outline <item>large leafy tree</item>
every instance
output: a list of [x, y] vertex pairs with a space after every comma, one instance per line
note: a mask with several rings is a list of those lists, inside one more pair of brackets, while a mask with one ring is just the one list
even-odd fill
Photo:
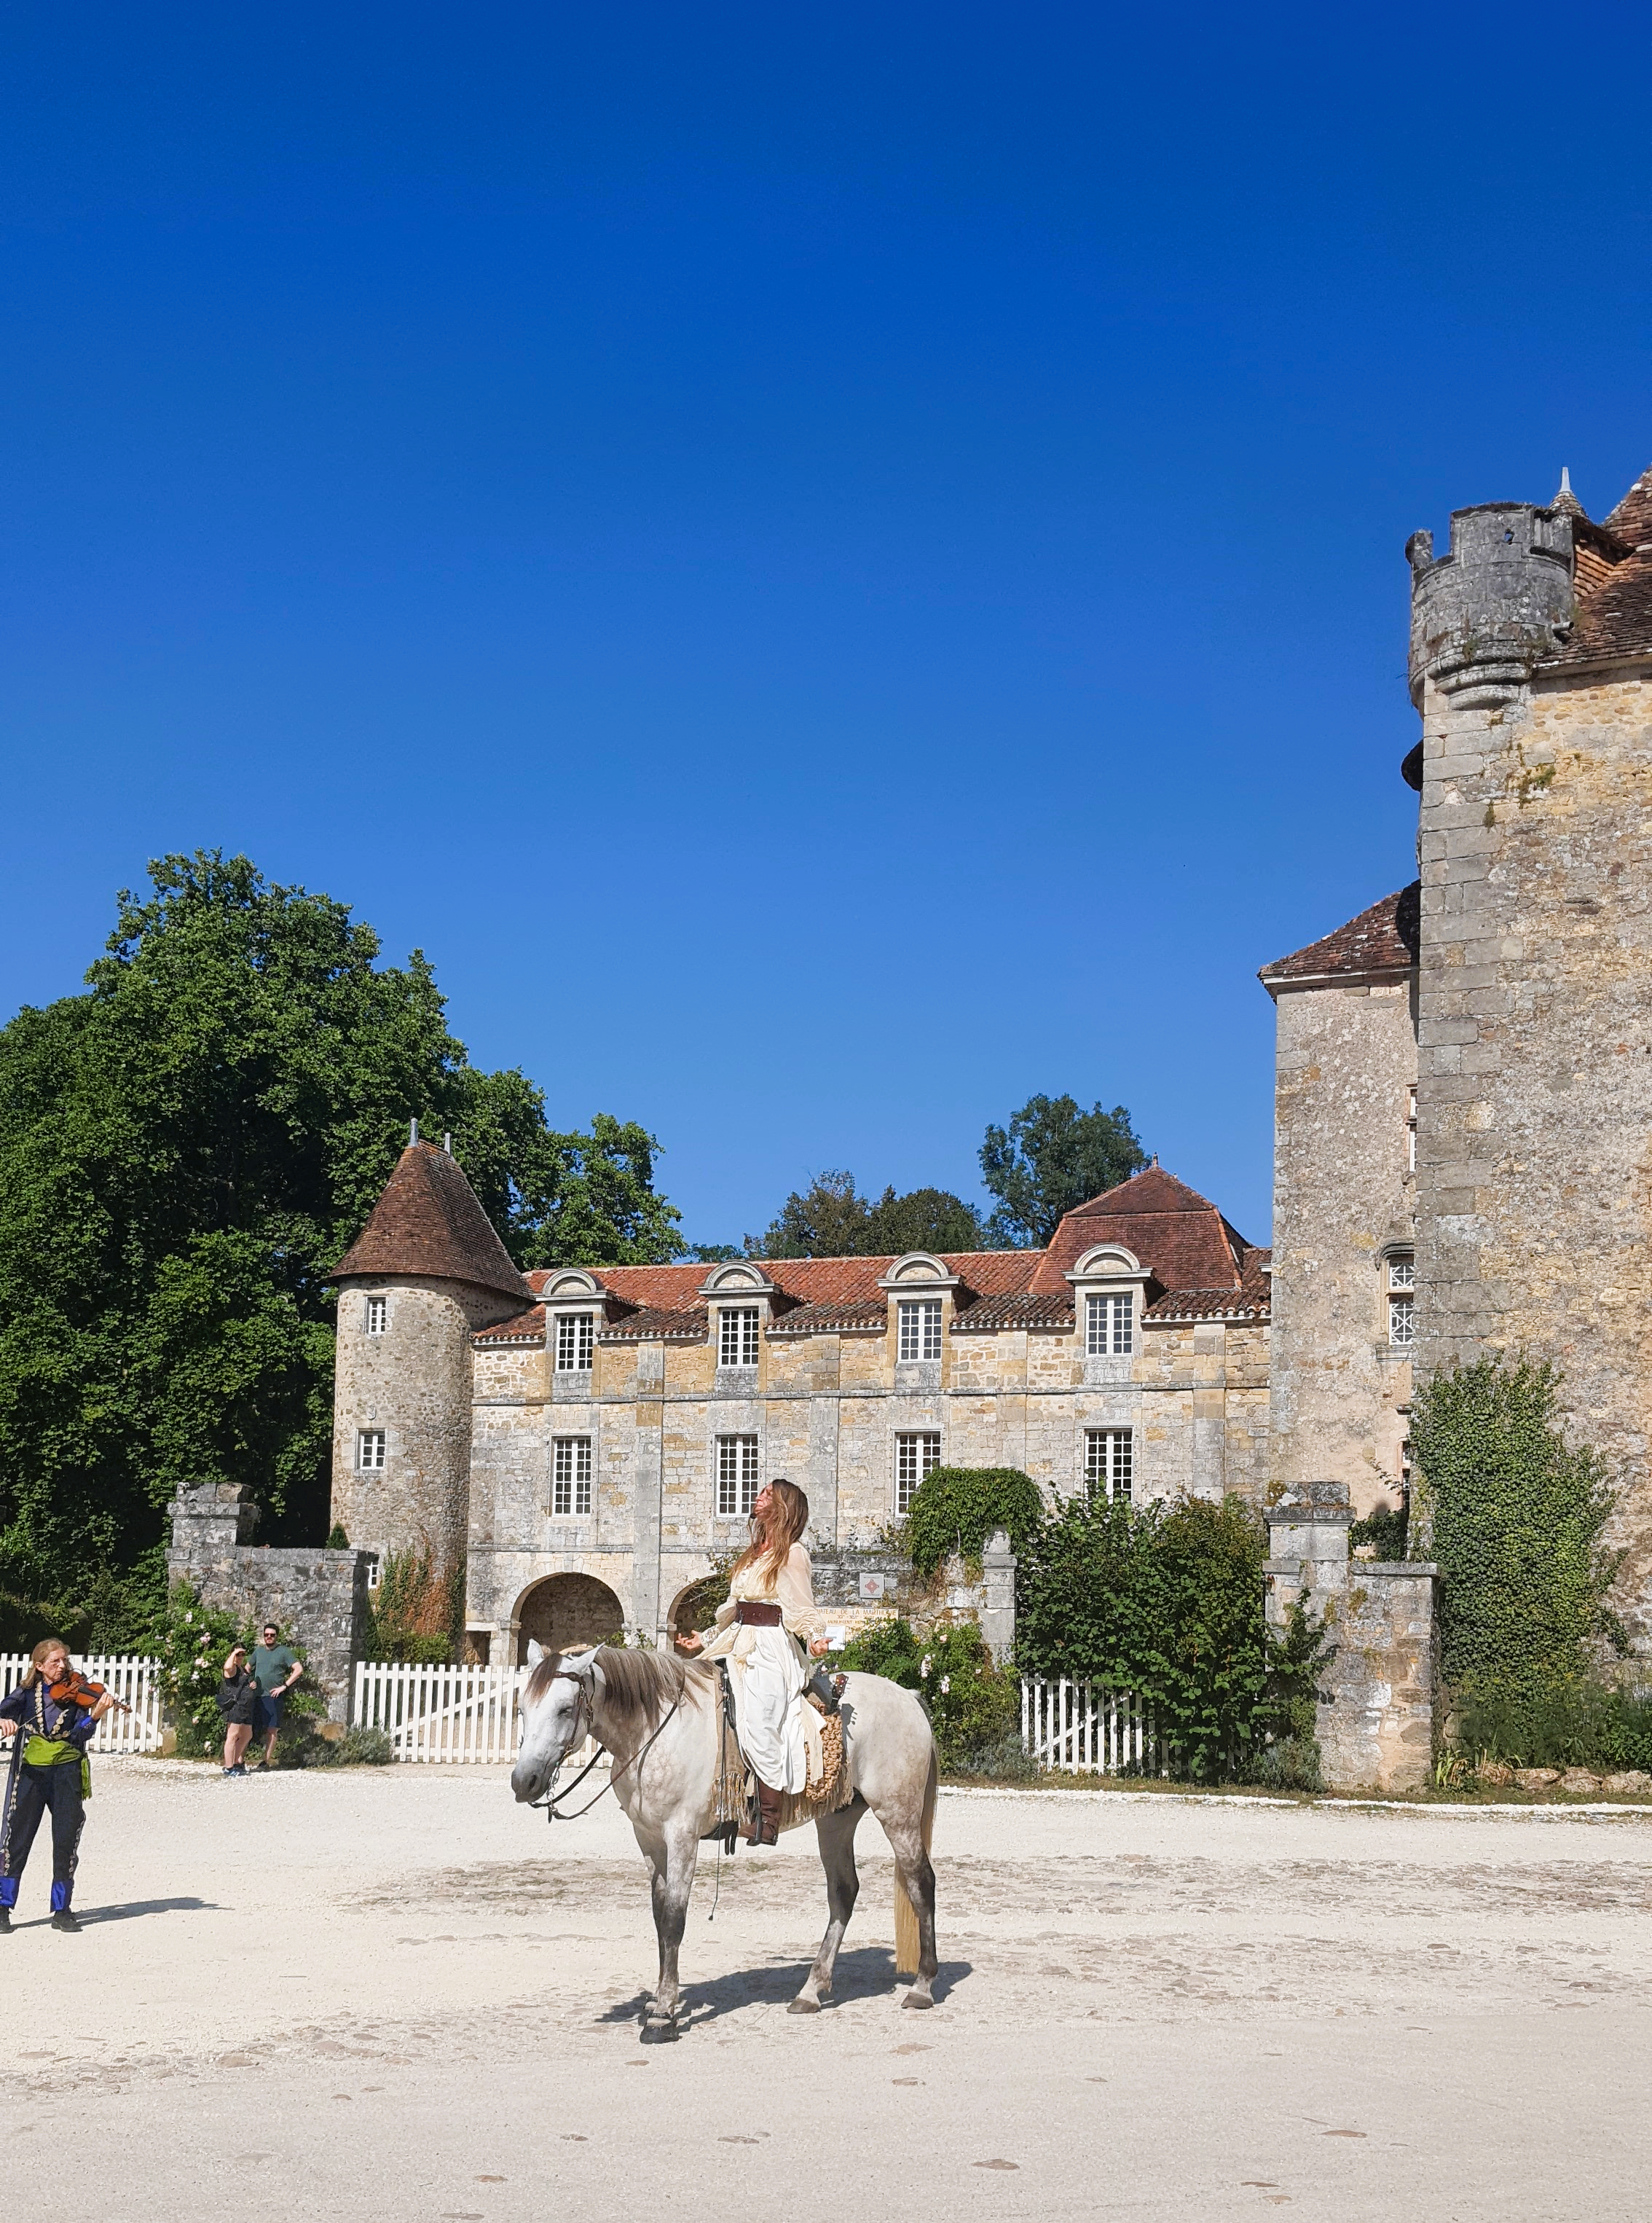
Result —
[[1008, 1120], [1008, 1128], [989, 1124], [979, 1156], [984, 1185], [999, 1201], [988, 1226], [992, 1238], [1014, 1248], [1046, 1245], [1065, 1213], [1143, 1170], [1149, 1162], [1122, 1105], [1105, 1112], [1099, 1103], [1085, 1112], [1071, 1095], [1033, 1096]]
[[267, 1540], [317, 1540], [326, 1525], [333, 1342], [329, 1271], [365, 1220], [417, 1116], [453, 1146], [512, 1253], [522, 1264], [643, 1261], [676, 1255], [676, 1212], [653, 1190], [653, 1140], [641, 1128], [600, 1115], [588, 1135], [552, 1132], [539, 1093], [518, 1072], [482, 1073], [469, 1066], [424, 957], [381, 967], [377, 935], [330, 897], [267, 884], [247, 859], [201, 852], [153, 864], [147, 893], [120, 895], [116, 927], [81, 995], [21, 1011], [0, 1033], [0, 1588], [58, 1595], [153, 1546], [178, 1483], [249, 1483], [266, 1508]]
[[984, 1231], [973, 1207], [950, 1192], [928, 1187], [898, 1195], [891, 1185], [875, 1199], [859, 1192], [851, 1172], [832, 1169], [817, 1174], [807, 1190], [789, 1194], [763, 1235], [746, 1238], [747, 1254], [771, 1259], [896, 1255], [916, 1250], [964, 1251], [981, 1248]]

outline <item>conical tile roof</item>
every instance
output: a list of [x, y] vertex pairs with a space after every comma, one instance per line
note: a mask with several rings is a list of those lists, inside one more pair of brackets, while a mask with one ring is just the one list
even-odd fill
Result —
[[419, 1141], [403, 1152], [365, 1228], [335, 1269], [333, 1279], [398, 1275], [455, 1281], [503, 1294], [526, 1304], [531, 1296], [456, 1161], [445, 1151]]

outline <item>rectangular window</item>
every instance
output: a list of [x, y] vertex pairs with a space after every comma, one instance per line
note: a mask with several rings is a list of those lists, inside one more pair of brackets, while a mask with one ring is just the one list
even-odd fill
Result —
[[1129, 1355], [1134, 1350], [1134, 1294], [1090, 1294], [1087, 1302], [1087, 1355]]
[[898, 1356], [899, 1361], [938, 1360], [941, 1357], [942, 1304], [939, 1299], [901, 1303], [898, 1307]]
[[592, 1508], [592, 1477], [591, 1442], [589, 1437], [568, 1437], [555, 1439], [551, 1510], [554, 1517], [588, 1515]]
[[380, 1586], [380, 1561], [376, 1554], [366, 1555], [366, 1584], [369, 1590], [375, 1590]]
[[387, 1299], [381, 1295], [369, 1295], [366, 1302], [366, 1333], [371, 1337], [381, 1336], [387, 1332]]
[[756, 1307], [722, 1308], [719, 1314], [719, 1365], [724, 1367], [754, 1367], [758, 1363], [759, 1309]]
[[379, 1429], [364, 1429], [358, 1433], [358, 1469], [364, 1472], [383, 1471], [386, 1464], [386, 1432]]
[[757, 1439], [756, 1435], [733, 1435], [717, 1438], [717, 1511], [719, 1517], [749, 1517], [758, 1494]]
[[1388, 1324], [1388, 1341], [1391, 1348], [1409, 1349], [1413, 1345], [1415, 1331], [1414, 1314], [1415, 1266], [1413, 1254], [1404, 1253], [1391, 1255], [1386, 1262]]
[[1415, 1173], [1416, 1165], [1417, 1105], [1417, 1087], [1413, 1086], [1407, 1090], [1407, 1150], [1408, 1171]]
[[591, 1369], [594, 1338], [594, 1316], [590, 1313], [558, 1315], [556, 1325], [556, 1367], [557, 1371], [587, 1371]]
[[1130, 1500], [1132, 1496], [1133, 1461], [1133, 1434], [1129, 1430], [1090, 1430], [1086, 1432], [1084, 1474], [1087, 1493], [1092, 1500]]
[[909, 1511], [914, 1495], [923, 1478], [940, 1463], [941, 1439], [939, 1433], [901, 1434], [896, 1438], [895, 1513], [901, 1518]]

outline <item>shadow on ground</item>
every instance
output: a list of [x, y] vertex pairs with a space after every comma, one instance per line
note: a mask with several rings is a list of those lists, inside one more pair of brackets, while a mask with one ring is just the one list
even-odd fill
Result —
[[[809, 1963], [793, 1962], [759, 1968], [732, 1971], [707, 1981], [685, 1983], [678, 2020], [680, 2028], [699, 2027], [751, 2006], [786, 2006], [801, 1988]], [[836, 1963], [832, 1994], [823, 2002], [823, 2012], [856, 2000], [894, 1995], [904, 1991], [906, 1980], [896, 1977], [893, 1951], [885, 1946], [842, 1950]], [[619, 2025], [644, 2020], [651, 1995], [644, 1991], [606, 2008], [598, 2018], [603, 2024]], [[973, 1973], [971, 1962], [941, 1962], [933, 1990], [936, 2004], [943, 2003], [953, 1988]]]

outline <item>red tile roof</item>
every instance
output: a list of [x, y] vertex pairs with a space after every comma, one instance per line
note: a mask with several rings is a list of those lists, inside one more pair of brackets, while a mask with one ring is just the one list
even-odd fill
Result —
[[445, 1151], [421, 1141], [404, 1150], [361, 1234], [334, 1269], [333, 1280], [394, 1275], [455, 1281], [522, 1299], [529, 1292], [456, 1161]]
[[1601, 526], [1573, 511], [1574, 614], [1571, 634], [1561, 653], [1544, 664], [1547, 670], [1652, 654], [1652, 469], [1640, 476]]
[[[1065, 1215], [1048, 1250], [939, 1255], [958, 1280], [953, 1332], [987, 1333], [1007, 1328], [1071, 1328], [1074, 1317], [1072, 1290], [1064, 1276], [1086, 1249], [1102, 1242], [1121, 1243], [1142, 1261], [1151, 1275], [1149, 1317], [1266, 1318], [1267, 1287], [1256, 1269], [1270, 1255], [1247, 1244], [1210, 1202], [1169, 1174], [1155, 1167]], [[769, 1334], [781, 1339], [820, 1333], [877, 1332], [887, 1327], [887, 1294], [876, 1286], [895, 1261], [884, 1257], [757, 1262], [790, 1305], [777, 1311]], [[707, 1307], [698, 1294], [711, 1269], [692, 1264], [591, 1269], [606, 1293], [626, 1309], [599, 1329], [599, 1340], [616, 1345], [647, 1340], [703, 1341], [711, 1332]], [[544, 1307], [541, 1305], [476, 1336], [478, 1345], [531, 1342], [544, 1335]], [[525, 1277], [536, 1294], [543, 1291], [551, 1274], [537, 1270]]]
[[1330, 934], [1261, 969], [1259, 977], [1272, 993], [1278, 986], [1352, 978], [1399, 979], [1414, 968], [1417, 961], [1421, 882], [1416, 882], [1378, 902]]
[[1251, 1248], [1209, 1200], [1156, 1166], [1070, 1212], [1062, 1220], [1029, 1285], [1036, 1292], [1070, 1298], [1071, 1285], [1064, 1278], [1084, 1252], [1096, 1244], [1119, 1243], [1136, 1256], [1163, 1289], [1239, 1288], [1242, 1261]]

